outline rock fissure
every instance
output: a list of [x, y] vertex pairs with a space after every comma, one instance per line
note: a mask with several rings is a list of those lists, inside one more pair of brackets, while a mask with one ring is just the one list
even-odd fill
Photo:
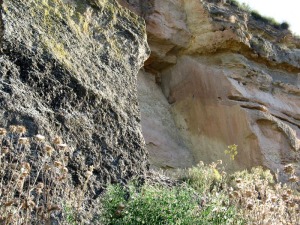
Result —
[[275, 117], [276, 117], [276, 118], [289, 123], [298, 127], [299, 129], [300, 127], [300, 123], [295, 122], [288, 118], [287, 118], [273, 114], [270, 114]]

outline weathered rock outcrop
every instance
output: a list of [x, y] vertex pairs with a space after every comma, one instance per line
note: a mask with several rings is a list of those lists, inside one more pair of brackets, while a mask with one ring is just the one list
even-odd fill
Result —
[[[180, 0], [153, 0], [146, 6], [141, 4], [137, 1], [131, 1], [127, 4], [131, 9], [141, 13], [146, 19], [148, 39], [152, 52], [150, 57], [145, 64], [145, 69], [156, 77], [156, 82], [161, 88], [169, 104], [168, 109], [176, 125], [176, 129], [169, 127], [168, 134], [160, 130], [162, 125], [155, 126], [154, 121], [162, 120], [161, 124], [168, 122], [161, 117], [159, 111], [153, 119], [153, 127], [143, 125], [143, 131], [147, 145], [156, 145], [173, 133], [180, 134], [180, 143], [184, 145], [180, 154], [192, 154], [195, 163], [201, 160], [206, 161], [213, 161], [219, 159], [227, 160], [224, 151], [227, 146], [234, 143], [238, 145], [238, 154], [235, 162], [228, 162], [230, 169], [248, 168], [257, 165], [263, 165], [274, 171], [281, 169], [283, 164], [292, 163], [299, 168], [300, 151], [300, 59], [299, 40], [293, 37], [289, 31], [256, 20], [248, 13], [233, 5], [220, 3], [220, 1]], [[148, 96], [152, 101], [141, 98], [142, 120], [150, 124], [150, 118], [144, 114], [143, 108], [155, 108], [151, 106], [162, 100], [156, 100], [156, 92], [153, 88], [153, 94]], [[155, 158], [158, 148], [153, 154], [152, 147], [148, 147], [150, 155], [155, 163], [161, 162], [161, 158]], [[174, 159], [177, 151], [168, 153], [171, 157], [161, 164], [164, 166]], [[155, 130], [161, 134], [156, 136], [156, 140], [147, 138]], [[162, 152], [172, 148], [161, 145]], [[177, 166], [182, 166], [184, 157]]]
[[191, 167], [194, 163], [194, 158], [192, 154], [186, 146], [185, 140], [183, 139], [178, 130], [172, 115], [171, 114], [171, 107], [159, 86], [155, 82], [155, 77], [145, 71], [141, 71], [138, 75], [138, 86], [139, 100], [141, 108], [141, 114], [143, 117], [141, 124], [144, 131], [143, 135], [147, 143], [147, 148], [150, 153], [149, 159], [154, 167], [169, 169], [180, 167]]
[[1, 6], [1, 19], [0, 92], [0, 127], [6, 127], [11, 124], [21, 124], [27, 126], [29, 135], [38, 133], [53, 137], [60, 134], [73, 151], [73, 160], [69, 162], [68, 167], [72, 174], [75, 182], [81, 182], [82, 174], [90, 164], [95, 166], [93, 179], [91, 183], [90, 190], [93, 195], [98, 195], [105, 184], [112, 182], [123, 182], [136, 175], [142, 175], [148, 166], [144, 143], [140, 127], [140, 114], [138, 106], [136, 87], [136, 74], [149, 54], [149, 50], [146, 40], [145, 26], [143, 20], [128, 10], [123, 8], [113, 0], [106, 1], [48, 0], [4, 0]]

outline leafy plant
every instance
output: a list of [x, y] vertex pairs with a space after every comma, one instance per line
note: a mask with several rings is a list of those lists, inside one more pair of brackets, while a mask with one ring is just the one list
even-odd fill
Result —
[[243, 220], [239, 218], [235, 206], [230, 206], [228, 196], [223, 193], [219, 193], [215, 192], [210, 195], [200, 195], [192, 188], [185, 184], [170, 188], [161, 186], [147, 184], [139, 188], [131, 184], [127, 189], [117, 185], [113, 185], [109, 186], [106, 193], [102, 198], [102, 208], [101, 221], [103, 224], [118, 225], [136, 225], [145, 224], [154, 225], [175, 224], [179, 225], [202, 224], [213, 224], [217, 225], [232, 224], [244, 224]]
[[201, 198], [201, 209], [198, 213], [200, 224], [244, 224], [244, 220], [239, 217], [239, 210], [235, 206], [231, 204], [228, 196], [227, 181], [227, 176], [222, 166], [222, 161], [218, 160], [216, 163], [214, 162], [210, 164], [205, 164], [202, 162], [191, 168], [177, 171], [175, 177], [185, 182], [194, 189]]
[[105, 194], [102, 199], [102, 204], [103, 210], [101, 216], [101, 222], [105, 224], [122, 225], [129, 225], [152, 224], [158, 225], [169, 224], [198, 224], [197, 211], [199, 208], [199, 199], [195, 193], [195, 191], [188, 187], [184, 186], [169, 188], [161, 186], [152, 186], [147, 184], [138, 189], [135, 185], [131, 185], [126, 189], [118, 185], [109, 186]]
[[76, 211], [75, 213], [71, 206], [66, 205], [64, 208], [64, 211], [66, 219], [67, 224], [74, 225], [78, 224], [76, 222]]
[[216, 162], [218, 163], [213, 163], [209, 165], [206, 165], [202, 162], [201, 162], [195, 166], [185, 170], [181, 170], [177, 171], [176, 177], [181, 180], [186, 182], [188, 184], [194, 189], [201, 195], [208, 192], [218, 185], [219, 184], [220, 184], [223, 178], [219, 171], [220, 170], [218, 167], [221, 163], [221, 161]]
[[229, 155], [231, 160], [234, 160], [236, 156], [238, 153], [237, 148], [238, 146], [234, 144], [233, 145], [229, 145], [225, 151], [223, 152], [227, 155]]
[[225, 191], [215, 192], [210, 193], [207, 197], [208, 201], [204, 204], [199, 214], [201, 224], [218, 224], [222, 225], [229, 224], [234, 224], [236, 225], [241, 224], [245, 224], [245, 220], [242, 218], [240, 216], [238, 208], [231, 204], [231, 203], [227, 194], [225, 189]]

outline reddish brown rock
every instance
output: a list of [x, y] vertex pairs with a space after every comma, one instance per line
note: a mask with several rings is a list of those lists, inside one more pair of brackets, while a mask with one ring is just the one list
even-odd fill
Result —
[[[299, 40], [293, 37], [290, 32], [256, 20], [248, 13], [232, 5], [209, 3], [213, 1], [183, 0], [153, 0], [147, 7], [141, 6], [138, 1], [132, 3], [131, 8], [140, 5], [140, 12], [145, 18], [147, 26], [148, 41], [152, 51], [151, 55], [145, 64], [145, 69], [155, 76], [169, 104], [162, 106], [173, 120], [165, 120], [158, 112], [153, 120], [143, 112], [145, 108], [154, 106], [163, 99], [153, 98], [160, 91], [157, 87], [148, 96], [151, 101], [140, 98], [140, 103], [142, 110], [142, 117], [143, 131], [146, 141], [150, 141], [148, 134], [158, 132], [162, 127], [154, 125], [150, 128], [144, 123], [153, 124], [158, 120], [177, 125], [168, 128], [168, 133], [162, 132], [151, 141], [160, 150], [176, 158], [180, 144], [175, 152], [165, 146], [156, 144], [167, 138], [170, 142], [169, 133], [178, 133], [184, 144], [180, 153], [192, 153], [195, 163], [201, 159], [208, 162], [220, 159], [227, 160], [224, 151], [229, 144], [238, 144], [238, 154], [235, 162], [226, 162], [231, 169], [248, 168], [257, 165], [263, 165], [275, 172], [288, 162], [299, 166], [300, 154], [299, 146], [300, 132], [300, 77], [300, 57]], [[153, 160], [164, 166], [165, 162], [149, 148]], [[142, 86], [140, 92], [150, 87]], [[157, 108], [153, 107], [153, 115]], [[184, 164], [184, 158], [179, 165]]]

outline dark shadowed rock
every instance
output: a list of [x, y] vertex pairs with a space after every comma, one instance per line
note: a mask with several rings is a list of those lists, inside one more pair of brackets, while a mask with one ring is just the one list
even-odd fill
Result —
[[22, 124], [28, 128], [28, 135], [40, 133], [52, 138], [56, 135], [61, 135], [66, 143], [73, 149], [74, 160], [70, 161], [68, 166], [73, 176], [74, 183], [80, 183], [83, 178], [82, 174], [89, 165], [95, 165], [94, 178], [91, 184], [91, 192], [95, 197], [100, 193], [104, 184], [112, 182], [126, 182], [130, 177], [142, 175], [147, 167], [147, 155], [145, 151], [143, 138], [140, 128], [140, 119], [136, 89], [136, 74], [150, 52], [146, 42], [145, 26], [143, 20], [127, 10], [121, 7], [113, 0], [104, 1], [50, 0], [4, 0], [1, 9], [0, 35], [2, 48], [0, 58], [0, 126], [6, 127], [11, 124]]

